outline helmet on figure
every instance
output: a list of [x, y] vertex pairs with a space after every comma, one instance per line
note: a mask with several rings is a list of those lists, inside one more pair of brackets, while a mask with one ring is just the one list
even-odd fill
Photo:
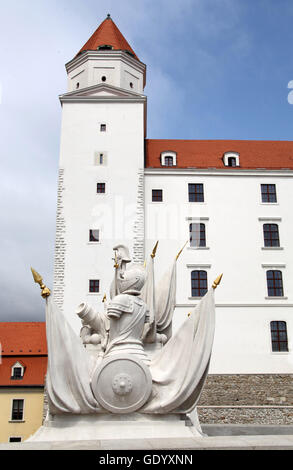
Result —
[[142, 266], [138, 265], [134, 265], [125, 271], [120, 273], [119, 274], [117, 281], [118, 292], [122, 294], [139, 295], [143, 286], [144, 286], [146, 279], [146, 274], [145, 270]]

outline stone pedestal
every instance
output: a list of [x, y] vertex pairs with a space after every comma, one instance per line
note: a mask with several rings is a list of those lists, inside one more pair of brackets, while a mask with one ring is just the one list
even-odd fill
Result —
[[53, 417], [47, 417], [42, 427], [25, 442], [79, 441], [102, 440], [118, 441], [122, 439], [128, 439], [132, 441], [139, 439], [191, 438], [203, 436], [198, 422], [196, 413], [191, 417], [184, 415], [145, 415], [138, 413], [133, 413], [125, 415], [114, 415], [110, 414], [98, 415], [56, 415]]

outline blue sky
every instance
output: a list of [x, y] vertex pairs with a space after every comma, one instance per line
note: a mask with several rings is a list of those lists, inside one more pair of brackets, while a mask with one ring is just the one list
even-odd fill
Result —
[[59, 151], [61, 108], [57, 96], [66, 91], [66, 74], [64, 65], [72, 58], [109, 13], [140, 59], [147, 64], [148, 138], [292, 140], [293, 124], [293, 64], [292, 55], [293, 33], [293, 0], [122, 0], [103, 1], [97, 0], [16, 0], [12, 3], [1, 1], [0, 38], [0, 93], [1, 161], [0, 209], [1, 213], [0, 321], [14, 320], [29, 321], [44, 319], [44, 305], [31, 278], [30, 265], [42, 273], [48, 285], [52, 285], [57, 178]]

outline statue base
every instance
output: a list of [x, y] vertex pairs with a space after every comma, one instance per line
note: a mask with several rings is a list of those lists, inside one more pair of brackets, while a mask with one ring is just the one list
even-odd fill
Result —
[[39, 430], [25, 442], [77, 441], [104, 440], [118, 441], [122, 438], [130, 441], [130, 445], [137, 439], [153, 439], [204, 437], [198, 421], [196, 409], [189, 415], [180, 415], [176, 414], [160, 415], [150, 415], [137, 413], [133, 413], [125, 415], [103, 414], [99, 415], [62, 415], [48, 416]]

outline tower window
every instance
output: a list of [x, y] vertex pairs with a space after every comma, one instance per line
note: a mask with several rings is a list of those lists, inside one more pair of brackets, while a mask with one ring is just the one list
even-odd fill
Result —
[[273, 203], [277, 202], [276, 189], [276, 185], [274, 184], [261, 184], [261, 188], [262, 202], [267, 203]]
[[106, 132], [106, 124], [100, 124], [100, 131], [102, 132]]
[[163, 200], [163, 190], [159, 189], [153, 189], [152, 192], [152, 201], [155, 202], [162, 202]]
[[267, 271], [267, 283], [268, 295], [269, 297], [273, 297], [278, 296], [276, 297], [281, 297], [284, 295], [283, 290], [283, 285], [282, 272], [278, 270], [271, 270]]
[[276, 224], [265, 224], [263, 225], [264, 239], [264, 246], [267, 247], [278, 247], [280, 246], [278, 225]]
[[129, 85], [130, 85], [130, 88], [133, 88], [133, 83], [131, 81]]
[[190, 239], [190, 246], [193, 247], [205, 247], [206, 245], [206, 237], [205, 224], [201, 223], [192, 223], [189, 225]]
[[191, 272], [191, 293], [192, 297], [202, 297], [206, 294], [207, 290], [207, 272], [202, 270], [196, 270]]
[[76, 84], [76, 89], [79, 89], [80, 85], [80, 83], [78, 81]]
[[23, 414], [24, 404], [24, 400], [22, 399], [13, 399], [12, 406], [12, 411], [11, 420], [23, 420]]
[[105, 183], [97, 183], [97, 193], [105, 193]]
[[204, 202], [204, 193], [203, 184], [188, 184], [189, 198], [189, 202]]
[[89, 292], [92, 293], [98, 293], [100, 290], [100, 281], [98, 280], [90, 280], [89, 283]]
[[91, 230], [93, 229], [89, 230], [89, 241], [92, 242], [99, 242], [100, 240], [99, 234], [99, 230]]
[[272, 349], [273, 352], [288, 352], [288, 346], [287, 329], [286, 322], [284, 321], [272, 321], [270, 324], [271, 333]]
[[113, 46], [109, 45], [102, 45], [98, 47], [99, 52], [100, 51], [107, 50], [113, 50]]

